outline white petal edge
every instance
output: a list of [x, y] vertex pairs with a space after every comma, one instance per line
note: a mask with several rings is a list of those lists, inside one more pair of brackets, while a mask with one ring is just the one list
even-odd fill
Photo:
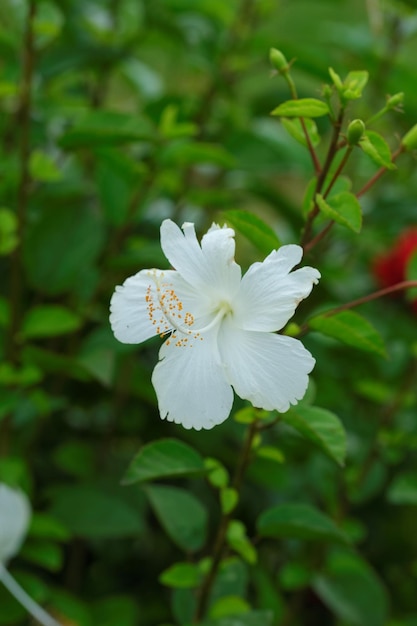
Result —
[[162, 346], [159, 354], [160, 360], [153, 371], [152, 380], [157, 396], [159, 410], [161, 418], [180, 424], [187, 429], [210, 429], [226, 420], [230, 413], [233, 402], [233, 391], [230, 385], [226, 380], [216, 345], [215, 332], [206, 335], [203, 340], [190, 340], [187, 345], [177, 346], [173, 338]]
[[4, 563], [18, 552], [25, 538], [29, 526], [31, 515], [31, 510], [28, 498], [24, 493], [19, 490], [14, 489], [4, 484], [0, 484], [0, 563]]
[[315, 360], [299, 340], [289, 337], [268, 333], [241, 330], [235, 327], [230, 323], [224, 323], [218, 336], [221, 355], [225, 368], [227, 378], [237, 394], [243, 399], [250, 401], [255, 407], [267, 410], [287, 411], [291, 405], [296, 403], [303, 398], [308, 386], [308, 375], [314, 367]]
[[241, 281], [240, 289], [233, 303], [234, 315], [234, 321], [238, 327], [248, 330], [257, 330], [269, 332], [279, 330], [283, 327], [294, 314], [299, 303], [311, 293], [313, 285], [317, 283], [320, 277], [319, 271], [314, 268], [306, 266], [291, 272], [292, 267], [301, 260], [302, 249], [294, 244], [282, 247], [268, 256], [263, 263], [257, 263], [251, 266]]
[[[130, 344], [138, 344], [158, 334], [156, 329], [156, 325], [153, 325], [149, 315], [149, 308], [146, 299], [149, 288], [151, 291], [156, 301], [155, 285], [154, 281], [149, 274], [150, 270], [142, 270], [135, 275], [127, 278], [122, 286], [117, 286], [110, 301], [110, 323], [116, 339], [123, 343]], [[154, 270], [152, 271], [161, 274], [160, 270]]]
[[184, 223], [181, 230], [172, 220], [164, 220], [161, 226], [161, 247], [166, 257], [174, 268], [183, 278], [197, 289], [202, 290], [210, 296], [216, 297], [236, 291], [239, 285], [241, 274], [240, 268], [234, 261], [234, 231], [229, 228], [223, 228], [213, 225], [203, 238], [201, 247], [196, 235], [194, 224], [190, 223]]

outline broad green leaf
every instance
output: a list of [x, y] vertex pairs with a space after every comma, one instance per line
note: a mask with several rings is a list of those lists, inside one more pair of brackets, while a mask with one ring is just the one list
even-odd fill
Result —
[[18, 243], [17, 231], [18, 225], [16, 214], [8, 208], [0, 208], [0, 255], [8, 255], [15, 249]]
[[348, 228], [356, 233], [360, 232], [362, 225], [362, 211], [359, 203], [357, 199], [352, 193], [346, 192], [342, 192], [325, 199], [318, 193], [316, 197], [317, 204], [322, 214], [326, 217]]
[[392, 157], [390, 149], [384, 138], [379, 134], [373, 131], [366, 131], [362, 138], [360, 139], [359, 144], [364, 153], [370, 157], [375, 164], [390, 170], [396, 169], [396, 165], [392, 161]]
[[258, 519], [257, 526], [259, 534], [263, 537], [285, 537], [309, 540], [326, 541], [330, 541], [346, 543], [347, 539], [343, 532], [337, 527], [333, 520], [312, 506], [305, 504], [293, 504], [289, 503], [275, 506], [263, 512]]
[[205, 472], [205, 468], [203, 460], [199, 453], [189, 446], [181, 441], [174, 439], [163, 439], [148, 444], [143, 447], [133, 459], [123, 479], [123, 484], [129, 484], [137, 482], [143, 482], [161, 478], [187, 476]]
[[383, 626], [387, 625], [388, 609], [388, 599], [386, 590], [373, 570], [361, 557], [353, 553], [342, 552], [331, 555], [322, 573], [316, 576], [313, 586], [315, 592], [326, 606], [335, 614], [340, 622], [354, 626]]
[[247, 589], [249, 582], [249, 576], [248, 567], [244, 561], [236, 556], [234, 556], [223, 560], [221, 563], [219, 572], [214, 583], [212, 595], [213, 601], [216, 601], [218, 598], [233, 595], [237, 595], [242, 597], [246, 596]]
[[167, 569], [160, 575], [159, 580], [161, 583], [169, 587], [178, 588], [194, 588], [200, 585], [202, 578], [202, 574], [198, 566], [195, 564], [185, 562], [183, 563], [175, 563]]
[[66, 541], [70, 536], [68, 530], [61, 522], [47, 514], [43, 513], [33, 513], [28, 533], [30, 537], [33, 537], [58, 541]]
[[39, 219], [27, 227], [27, 235], [24, 242], [24, 261], [26, 274], [30, 284], [41, 292], [51, 295], [56, 295], [72, 290], [72, 295], [85, 293], [87, 298], [91, 296], [92, 280], [97, 278], [94, 274], [94, 262], [98, 255], [103, 241], [103, 222], [95, 211], [84, 205], [71, 203], [57, 207], [53, 205], [43, 207]]
[[74, 332], [80, 328], [82, 321], [78, 315], [63, 306], [57, 305], [42, 305], [29, 310], [24, 319], [21, 333], [23, 337], [33, 339], [57, 336]]
[[[411, 255], [407, 261], [406, 270], [406, 279], [408, 280], [417, 281], [417, 248]], [[417, 299], [417, 287], [406, 290], [406, 295], [407, 299], [411, 301]]]
[[346, 100], [357, 99], [362, 96], [362, 92], [366, 85], [368, 81], [369, 77], [369, 73], [364, 70], [357, 70], [349, 72], [344, 81], [343, 86], [342, 97]]
[[218, 619], [230, 616], [238, 616], [249, 612], [251, 607], [246, 600], [239, 596], [232, 595], [230, 596], [224, 596], [220, 598], [210, 606], [209, 617], [212, 619]]
[[221, 145], [202, 142], [192, 142], [184, 140], [173, 141], [163, 152], [161, 161], [165, 164], [171, 164], [181, 166], [200, 164], [212, 164], [222, 168], [231, 168], [235, 166], [235, 158]]
[[225, 467], [221, 462], [214, 458], [209, 457], [204, 460], [205, 467], [208, 472], [208, 479], [211, 485], [217, 488], [224, 488], [228, 485], [230, 480], [228, 471]]
[[165, 486], [147, 485], [145, 491], [155, 515], [172, 541], [186, 552], [193, 552], [202, 548], [206, 540], [207, 530], [207, 512], [201, 503], [190, 493], [183, 488]]
[[350, 346], [366, 351], [375, 353], [385, 357], [386, 353], [383, 341], [380, 335], [368, 321], [358, 313], [351, 311], [344, 311], [331, 315], [322, 314], [309, 320], [308, 323], [311, 329], [318, 331], [325, 335], [332, 337]]
[[202, 622], [201, 626], [272, 626], [275, 622], [273, 612], [268, 610], [253, 610], [255, 611], [250, 611], [236, 615], [219, 618], [214, 620], [210, 619], [206, 621]]
[[62, 486], [57, 490], [53, 497], [50, 513], [60, 521], [74, 534], [81, 537], [88, 537], [94, 539], [129, 537], [138, 537], [143, 529], [143, 521], [140, 511], [128, 501], [125, 493], [115, 493], [104, 491], [97, 485]]
[[40, 566], [52, 572], [57, 572], [62, 568], [64, 556], [62, 548], [55, 543], [45, 540], [27, 540], [19, 553], [21, 557], [30, 562]]
[[400, 473], [394, 478], [388, 489], [387, 498], [390, 503], [400, 505], [417, 505], [417, 474], [414, 472]]
[[[284, 127], [291, 136], [302, 145], [307, 146], [307, 142], [306, 138], [301, 122], [298, 118], [288, 119], [290, 118], [282, 118], [281, 122]], [[318, 132], [316, 123], [312, 119], [306, 118], [304, 122], [306, 128], [312, 145], [317, 146], [320, 142], [320, 136]]]
[[35, 180], [42, 182], [53, 182], [59, 180], [61, 177], [61, 173], [54, 161], [48, 154], [40, 150], [35, 150], [30, 154], [29, 165], [30, 176]]
[[273, 229], [257, 216], [249, 212], [241, 210], [230, 210], [223, 214], [223, 218], [234, 228], [242, 234], [255, 246], [264, 254], [267, 255], [273, 250], [279, 248], [280, 242]]
[[329, 411], [318, 407], [306, 406], [300, 404], [293, 407], [281, 416], [282, 421], [290, 425], [295, 429], [303, 436], [311, 441], [315, 444], [333, 460], [341, 466], [344, 465], [346, 450], [346, 434], [342, 424], [337, 416], [333, 413]]
[[247, 562], [250, 564], [255, 564], [257, 560], [257, 553], [254, 547], [247, 537], [245, 525], [240, 520], [232, 520], [229, 524], [227, 531], [227, 541], [229, 546], [236, 552]]
[[290, 100], [281, 104], [272, 111], [271, 115], [286, 117], [300, 117], [313, 118], [323, 116], [329, 114], [329, 109], [327, 104], [320, 100], [312, 98], [303, 98], [305, 99]]
[[88, 148], [96, 148], [100, 146], [116, 145], [144, 140], [152, 140], [154, 133], [151, 125], [147, 119], [134, 115], [124, 113], [109, 111], [93, 111], [88, 112], [82, 117], [76, 121], [73, 127], [62, 135], [59, 141], [60, 146], [67, 149]]
[[262, 446], [256, 449], [256, 453], [257, 457], [268, 459], [280, 464], [284, 463], [285, 458], [284, 454], [282, 450], [276, 447], [272, 446]]
[[232, 488], [225, 487], [220, 490], [220, 499], [222, 511], [226, 515], [233, 511], [236, 506], [238, 502], [239, 498], [238, 492]]

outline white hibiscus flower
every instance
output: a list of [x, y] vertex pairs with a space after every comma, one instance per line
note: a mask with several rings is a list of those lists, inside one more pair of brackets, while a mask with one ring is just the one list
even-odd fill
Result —
[[186, 428], [209, 429], [225, 420], [231, 412], [234, 392], [259, 408], [284, 412], [303, 397], [308, 385], [308, 376], [316, 362], [298, 339], [276, 334], [292, 317], [299, 302], [309, 295], [320, 274], [315, 268], [306, 267], [290, 272], [302, 259], [302, 248], [296, 245], [286, 245], [273, 252], [261, 263], [254, 263], [242, 278], [240, 266], [234, 261], [235, 243], [233, 229], [213, 224], [199, 244], [193, 223], [185, 223], [181, 229], [169, 219], [161, 224], [161, 247], [174, 270], [142, 270], [117, 287], [112, 297], [110, 321], [115, 337], [123, 343], [140, 343], [157, 334], [167, 338], [160, 350], [159, 361], [154, 370], [152, 380], [156, 392], [161, 418], [181, 424]]

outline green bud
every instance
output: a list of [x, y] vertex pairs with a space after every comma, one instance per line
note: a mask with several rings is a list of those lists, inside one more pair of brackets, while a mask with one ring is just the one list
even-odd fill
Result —
[[329, 100], [331, 98], [332, 94], [332, 89], [329, 84], [324, 84], [322, 90], [322, 96], [327, 100]]
[[340, 91], [343, 89], [343, 85], [342, 81], [340, 77], [333, 69], [334, 68], [329, 67], [328, 70], [331, 78], [337, 90]]
[[287, 73], [289, 66], [288, 62], [282, 52], [275, 48], [271, 48], [269, 58], [270, 58], [270, 62], [274, 69], [281, 73]]
[[393, 109], [402, 104], [404, 100], [404, 93], [402, 92], [398, 92], [400, 93], [395, 94], [387, 99], [386, 107], [389, 109]]
[[417, 124], [416, 124], [409, 130], [403, 138], [402, 141], [402, 145], [408, 150], [412, 150], [417, 149]]
[[357, 145], [363, 135], [365, 131], [365, 125], [363, 121], [359, 119], [354, 119], [349, 125], [347, 131], [347, 141], [350, 146]]

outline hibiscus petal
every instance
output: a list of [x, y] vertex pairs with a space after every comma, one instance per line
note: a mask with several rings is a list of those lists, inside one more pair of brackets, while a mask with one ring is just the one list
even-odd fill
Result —
[[301, 247], [294, 245], [281, 246], [278, 251], [274, 251], [267, 257], [263, 263], [256, 263], [252, 265], [242, 279], [239, 292], [233, 304], [234, 320], [237, 326], [247, 330], [277, 331], [281, 329], [293, 315], [300, 301], [307, 297], [310, 293], [314, 284], [318, 282], [320, 274], [317, 270], [311, 267], [306, 267], [290, 272], [293, 267], [300, 262], [302, 254]]
[[216, 346], [215, 333], [213, 332], [202, 339], [185, 338], [179, 334], [170, 338], [161, 348], [159, 356], [160, 360], [154, 370], [152, 377], [152, 382], [156, 391], [161, 418], [183, 425], [187, 429], [210, 429], [226, 420], [230, 413], [233, 402], [233, 392], [225, 377]]
[[[162, 312], [156, 303], [155, 307], [157, 310], [152, 318], [150, 314], [150, 308], [149, 297], [155, 303], [157, 299], [155, 282], [146, 269], [127, 279], [122, 286], [117, 286], [110, 301], [110, 322], [114, 335], [120, 342], [130, 344], [140, 343], [168, 329]], [[160, 270], [153, 270], [154, 273], [161, 274]], [[159, 324], [152, 321], [158, 320]]]
[[299, 341], [293, 338], [269, 333], [242, 330], [234, 327], [232, 323], [225, 321], [219, 333], [219, 345], [227, 379], [240, 397], [251, 402], [255, 407], [282, 412], [287, 411], [291, 404], [296, 404], [304, 395], [308, 386], [308, 375], [314, 367], [315, 360]]
[[202, 290], [210, 297], [222, 297], [229, 296], [237, 291], [241, 276], [241, 269], [234, 261], [235, 244], [234, 239], [234, 231], [229, 228], [220, 228], [214, 225], [203, 238], [201, 247], [197, 239], [194, 225], [186, 222], [181, 229], [171, 220], [164, 220], [161, 226], [161, 245], [165, 255], [171, 264], [183, 278], [198, 290]]

